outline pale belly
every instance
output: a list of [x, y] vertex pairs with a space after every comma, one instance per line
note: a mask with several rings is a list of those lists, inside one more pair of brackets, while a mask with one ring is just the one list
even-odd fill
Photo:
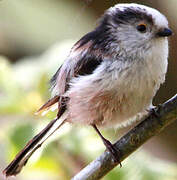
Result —
[[[142, 64], [136, 64], [131, 66], [131, 68], [125, 70], [120, 72], [116, 68], [109, 72], [105, 72], [106, 67], [101, 69], [96, 73], [92, 75], [83, 77], [76, 78], [71, 85], [71, 89], [65, 94], [70, 99], [67, 106], [69, 114], [67, 118], [69, 122], [83, 124], [95, 124], [99, 126], [109, 126], [120, 125], [124, 122], [135, 116], [139, 113], [147, 110], [152, 103], [152, 99], [159, 88], [161, 83], [163, 83], [165, 79], [166, 66], [160, 71], [156, 71], [157, 65], [153, 66], [147, 63], [146, 65]], [[118, 64], [117, 67], [121, 67]]]
[[102, 121], [96, 123], [101, 126], [106, 126], [110, 127], [116, 125], [120, 125], [126, 121], [131, 121], [133, 117], [137, 115], [137, 114], [149, 109], [149, 108], [151, 105], [154, 94], [153, 92], [149, 93], [149, 92], [144, 94], [144, 95], [141, 94], [137, 91], [133, 91], [135, 92], [128, 92], [120, 96], [120, 94], [114, 97], [112, 101], [109, 103], [108, 104], [104, 111], [102, 111], [103, 117]]
[[151, 83], [150, 87], [148, 83], [141, 81], [144, 83], [139, 86], [136, 86], [130, 87], [131, 85], [119, 87], [109, 91], [97, 91], [98, 88], [88, 87], [84, 89], [81, 88], [71, 92], [69, 96], [70, 100], [68, 104], [68, 108], [69, 112], [68, 121], [73, 123], [86, 124], [90, 125], [95, 124], [99, 126], [104, 126], [111, 127], [114, 125], [119, 125], [129, 119], [133, 117], [137, 114], [147, 109], [151, 105], [153, 96], [154, 96], [157, 89], [158, 88]]

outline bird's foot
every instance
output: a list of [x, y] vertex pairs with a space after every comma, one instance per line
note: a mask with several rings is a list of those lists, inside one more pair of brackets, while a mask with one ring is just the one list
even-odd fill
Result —
[[147, 113], [148, 112], [157, 118], [161, 117], [160, 116], [159, 111], [158, 113], [158, 109], [162, 106], [160, 104], [156, 106], [151, 107], [153, 108], [147, 109]]
[[156, 120], [158, 120], [160, 125], [163, 125], [160, 119], [161, 117], [161, 116], [159, 112], [160, 107], [161, 109], [161, 104], [160, 104], [156, 106], [152, 106], [154, 107], [147, 110], [150, 114], [156, 118], [158, 119]]
[[115, 163], [119, 163], [120, 165], [120, 169], [122, 166], [119, 155], [120, 154], [118, 149], [116, 149], [112, 143], [106, 139], [104, 139], [103, 142], [107, 149], [111, 154], [113, 158]]
[[110, 141], [103, 137], [103, 136], [94, 123], [92, 126], [96, 131], [101, 138], [108, 151], [110, 152], [113, 158], [115, 163], [119, 163], [120, 165], [120, 169], [122, 166], [120, 159], [120, 151], [117, 149], [115, 147]]

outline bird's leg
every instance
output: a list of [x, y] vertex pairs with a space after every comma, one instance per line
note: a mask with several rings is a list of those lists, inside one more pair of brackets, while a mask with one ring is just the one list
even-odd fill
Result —
[[110, 141], [103, 137], [103, 136], [98, 129], [94, 123], [92, 126], [96, 131], [101, 138], [108, 151], [110, 152], [113, 157], [114, 161], [119, 163], [121, 168], [122, 166], [122, 165], [119, 158], [119, 153], [118, 155], [119, 151], [119, 150], [114, 147], [114, 146]]

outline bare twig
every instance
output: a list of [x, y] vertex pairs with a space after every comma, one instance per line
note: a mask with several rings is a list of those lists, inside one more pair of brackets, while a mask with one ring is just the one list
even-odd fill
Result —
[[[147, 118], [131, 130], [119, 140], [114, 144], [115, 148], [120, 150], [120, 161], [122, 161], [126, 158], [133, 152], [137, 149], [144, 143], [153, 136], [157, 135], [160, 132], [168, 125], [175, 121], [177, 118], [177, 93], [175, 96], [163, 104], [153, 109]], [[109, 152], [106, 151], [99, 157], [92, 162], [71, 179], [74, 180], [95, 180], [99, 179], [104, 176], [110, 171], [117, 165], [112, 158]]]

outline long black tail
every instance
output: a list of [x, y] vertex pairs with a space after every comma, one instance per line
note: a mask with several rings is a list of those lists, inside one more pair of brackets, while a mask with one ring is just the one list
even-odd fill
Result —
[[28, 142], [26, 146], [19, 152], [11, 163], [4, 169], [3, 173], [6, 177], [16, 175], [20, 172], [27, 162], [28, 160], [31, 156], [51, 135], [59, 128], [65, 123], [66, 117], [65, 118], [66, 112], [65, 114], [64, 111], [62, 113], [58, 114], [57, 118], [51, 121], [44, 129]]

